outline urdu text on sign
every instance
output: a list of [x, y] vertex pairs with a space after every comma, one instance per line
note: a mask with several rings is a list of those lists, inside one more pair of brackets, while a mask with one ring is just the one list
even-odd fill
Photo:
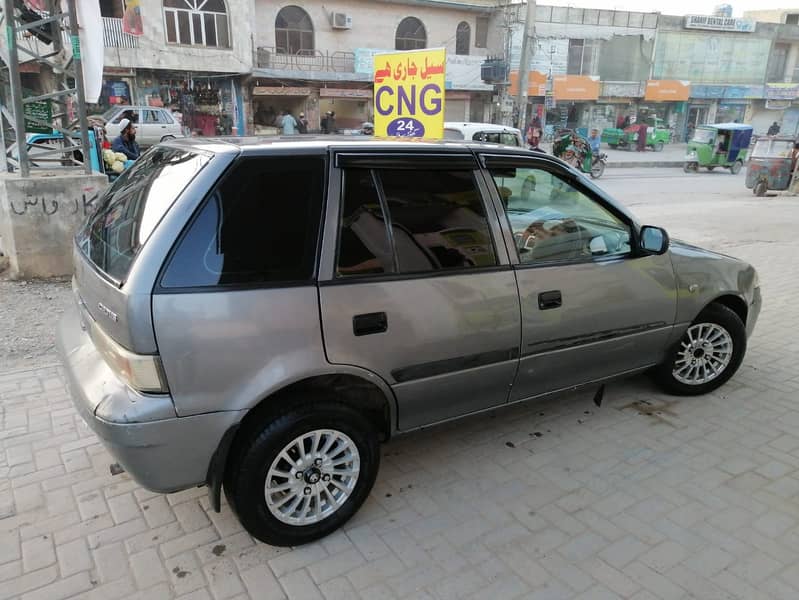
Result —
[[442, 139], [443, 134], [446, 69], [446, 52], [443, 48], [381, 54], [375, 55], [373, 75], [374, 85], [375, 134], [379, 136], [392, 136]]

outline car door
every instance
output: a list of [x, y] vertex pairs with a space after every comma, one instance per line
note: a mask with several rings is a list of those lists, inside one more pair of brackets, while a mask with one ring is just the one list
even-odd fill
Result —
[[489, 180], [494, 183], [495, 200], [500, 211], [519, 288], [522, 318], [522, 339], [520, 369], [511, 394], [511, 400], [526, 398], [634, 371], [659, 363], [663, 358], [671, 336], [676, 314], [676, 288], [674, 272], [669, 255], [645, 255], [634, 251], [637, 226], [624, 212], [605, 199], [579, 176], [550, 161], [530, 158], [487, 156], [485, 160]]
[[320, 282], [320, 304], [325, 347], [329, 363], [361, 366], [380, 376], [391, 386], [396, 396], [399, 429], [407, 430], [505, 403], [518, 366], [520, 323], [518, 292], [495, 211], [485, 201], [486, 187], [472, 154], [387, 156], [338, 153], [330, 181], [328, 210], [321, 272], [328, 276]]
[[160, 142], [162, 135], [162, 131], [166, 131], [166, 126], [159, 123], [157, 111], [153, 109], [141, 109], [139, 123], [137, 126], [137, 140], [140, 146], [150, 146]]

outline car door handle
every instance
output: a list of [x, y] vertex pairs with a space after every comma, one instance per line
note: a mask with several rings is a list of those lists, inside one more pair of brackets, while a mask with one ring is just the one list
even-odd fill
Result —
[[361, 336], [387, 332], [387, 316], [385, 312], [370, 313], [357, 315], [353, 316], [353, 332], [355, 336]]
[[562, 307], [562, 296], [559, 290], [543, 292], [538, 295], [538, 303], [540, 311]]

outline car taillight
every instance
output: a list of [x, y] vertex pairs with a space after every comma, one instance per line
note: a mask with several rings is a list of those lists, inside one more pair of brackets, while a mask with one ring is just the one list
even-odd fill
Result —
[[163, 375], [159, 355], [141, 355], [131, 352], [120, 345], [104, 332], [95, 322], [91, 324], [91, 337], [96, 347], [113, 371], [119, 376], [132, 388], [140, 392], [155, 393], [167, 393], [168, 389]]

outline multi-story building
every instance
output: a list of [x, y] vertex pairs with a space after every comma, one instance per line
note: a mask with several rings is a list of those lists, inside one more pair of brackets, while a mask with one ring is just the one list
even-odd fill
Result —
[[[314, 131], [326, 111], [335, 111], [339, 129], [354, 128], [373, 118], [372, 60], [376, 52], [441, 47], [447, 48], [446, 119], [511, 122], [513, 105], [504, 91], [516, 92], [525, 8], [518, 0], [348, 0], [333, 4], [310, 0], [295, 4], [273, 0], [140, 0], [142, 35], [133, 36], [123, 32], [124, 0], [100, 0], [105, 48], [104, 84], [101, 105], [119, 102], [178, 106], [189, 128], [205, 133], [273, 133], [274, 117], [282, 111], [304, 112]], [[782, 121], [783, 132], [796, 133], [799, 124], [799, 26], [799, 9], [749, 14], [765, 22], [719, 16], [668, 16], [663, 14], [538, 5], [529, 92], [531, 111], [548, 124], [598, 129], [654, 114], [671, 126], [680, 140], [692, 125], [730, 120], [753, 123], [757, 132], [764, 132], [772, 121]], [[510, 89], [482, 82], [480, 68], [486, 57], [504, 56], [511, 65]]]
[[304, 111], [312, 129], [318, 127], [322, 116], [328, 111], [335, 111], [337, 128], [355, 128], [372, 119], [372, 79], [373, 57], [377, 52], [442, 47], [447, 49], [447, 87], [445, 103], [446, 118], [450, 120], [484, 120], [488, 115], [493, 89], [480, 80], [480, 67], [488, 51], [489, 24], [496, 0], [392, 0], [354, 0], [333, 4], [317, 0], [305, 0], [301, 6], [270, 0], [255, 0], [255, 16], [253, 35], [255, 63], [246, 91], [251, 108], [248, 125], [256, 132], [269, 131], [275, 115], [288, 108], [295, 115]]
[[100, 0], [105, 48], [104, 86], [100, 99], [101, 108], [112, 103], [130, 102], [140, 104], [173, 106], [181, 111], [186, 127], [205, 135], [222, 133], [244, 132], [245, 118], [240, 90], [242, 77], [250, 74], [253, 64], [252, 57], [251, 26], [254, 8], [252, 0], [140, 0], [140, 11], [143, 28], [140, 36], [123, 32], [124, 0]]

